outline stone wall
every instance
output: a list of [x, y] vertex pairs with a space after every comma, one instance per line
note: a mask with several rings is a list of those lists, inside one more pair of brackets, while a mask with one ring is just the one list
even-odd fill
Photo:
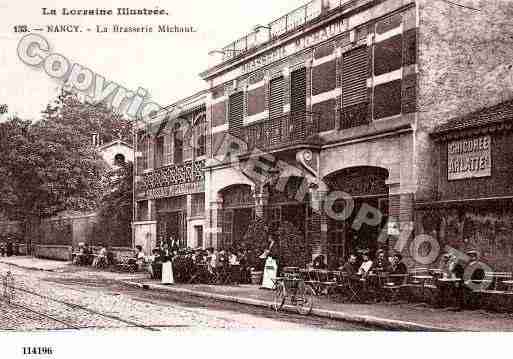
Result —
[[56, 245], [35, 245], [33, 248], [33, 255], [39, 258], [59, 260], [67, 261], [71, 261], [72, 246]]
[[419, 76], [418, 103], [419, 115], [416, 127], [416, 155], [415, 167], [418, 179], [417, 200], [428, 200], [433, 198], [436, 179], [432, 172], [437, 163], [435, 146], [429, 136], [434, 127], [447, 122], [454, 118], [481, 108], [491, 106], [513, 97], [513, 64], [511, 60], [513, 56], [511, 18], [513, 18], [513, 3], [499, 0], [473, 0], [461, 1], [462, 4], [480, 9], [482, 11], [475, 11], [452, 5], [442, 1], [419, 0]]

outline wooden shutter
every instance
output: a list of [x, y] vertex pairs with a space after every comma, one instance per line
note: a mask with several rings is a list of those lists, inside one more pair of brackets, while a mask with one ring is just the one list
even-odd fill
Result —
[[274, 79], [270, 81], [270, 87], [269, 110], [269, 118], [272, 119], [277, 118], [283, 115], [284, 95], [284, 80], [283, 76]]
[[289, 120], [290, 121], [288, 126], [289, 134], [291, 140], [303, 139], [305, 135], [306, 100], [306, 68], [303, 68], [296, 70], [291, 73], [291, 87], [290, 91], [291, 97], [291, 112]]
[[234, 94], [230, 96], [229, 101], [229, 133], [233, 135], [239, 135], [241, 129], [243, 125], [244, 107], [243, 105], [244, 95], [242, 91]]
[[342, 101], [343, 107], [346, 107], [368, 101], [367, 83], [368, 73], [368, 51], [367, 47], [362, 47], [343, 54], [342, 85]]
[[291, 73], [291, 112], [297, 114], [301, 113], [304, 115], [306, 108], [306, 68], [302, 68], [297, 70], [296, 70]]
[[343, 129], [354, 127], [368, 123], [368, 98], [367, 79], [369, 76], [369, 53], [368, 48], [364, 46], [348, 52], [343, 55], [342, 74], [342, 105], [340, 121], [340, 128]]

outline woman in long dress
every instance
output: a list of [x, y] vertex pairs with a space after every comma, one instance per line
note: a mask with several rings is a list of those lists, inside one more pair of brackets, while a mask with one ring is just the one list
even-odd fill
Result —
[[162, 284], [174, 284], [174, 280], [172, 264], [172, 254], [168, 252], [168, 253], [165, 254], [165, 259], [162, 265]]

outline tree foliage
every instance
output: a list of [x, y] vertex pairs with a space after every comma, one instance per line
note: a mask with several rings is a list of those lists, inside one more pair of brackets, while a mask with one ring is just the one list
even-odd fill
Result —
[[98, 232], [99, 240], [114, 246], [130, 246], [131, 242], [131, 226], [133, 206], [133, 164], [130, 162], [119, 164], [119, 167], [110, 172], [106, 177], [107, 183], [105, 187], [105, 191], [101, 201], [101, 205], [99, 215]]
[[102, 181], [106, 168], [92, 143], [92, 133], [98, 133], [106, 143], [116, 138], [127, 139], [130, 133], [130, 123], [112, 112], [103, 105], [93, 105], [81, 103], [76, 96], [70, 93], [62, 92], [54, 102], [48, 105], [42, 113], [42, 120], [35, 122], [23, 121], [14, 117], [0, 124], [0, 208], [14, 219], [23, 219], [31, 216], [47, 217], [64, 210], [89, 211], [98, 207], [103, 192]]

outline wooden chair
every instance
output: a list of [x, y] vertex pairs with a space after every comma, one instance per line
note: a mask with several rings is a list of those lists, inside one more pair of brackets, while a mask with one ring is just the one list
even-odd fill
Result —
[[383, 289], [387, 295], [387, 302], [397, 302], [400, 297], [402, 293], [408, 286], [407, 281], [408, 283], [409, 274], [389, 274], [387, 280], [384, 285]]
[[310, 269], [311, 270], [306, 270], [303, 275], [305, 276], [305, 284], [306, 284], [310, 285], [313, 289], [317, 296], [320, 292], [320, 285], [321, 283], [319, 279], [319, 275], [318, 270]]

